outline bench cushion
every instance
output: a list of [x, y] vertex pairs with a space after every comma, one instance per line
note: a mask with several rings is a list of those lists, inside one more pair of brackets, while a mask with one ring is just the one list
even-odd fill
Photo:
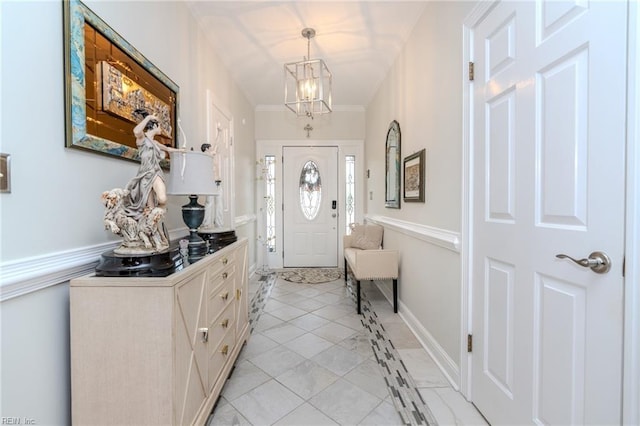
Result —
[[364, 250], [353, 248], [345, 248], [344, 253], [345, 259], [351, 269], [354, 276], [357, 280], [392, 279], [398, 278], [398, 252], [395, 250]]

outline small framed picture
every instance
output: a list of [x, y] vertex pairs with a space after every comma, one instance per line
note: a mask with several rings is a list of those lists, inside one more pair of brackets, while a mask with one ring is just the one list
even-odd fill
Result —
[[422, 150], [405, 158], [404, 161], [404, 202], [425, 202], [425, 149]]

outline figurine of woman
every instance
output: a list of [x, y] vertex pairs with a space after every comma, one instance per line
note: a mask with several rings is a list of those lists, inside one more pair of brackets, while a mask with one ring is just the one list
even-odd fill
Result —
[[127, 215], [137, 220], [143, 215], [146, 209], [150, 210], [156, 207], [164, 208], [167, 201], [166, 187], [160, 163], [165, 157], [165, 152], [172, 152], [181, 150], [161, 144], [153, 138], [162, 132], [156, 116], [142, 110], [137, 112], [144, 117], [133, 130], [140, 159], [140, 165], [137, 175], [130, 180], [126, 188], [129, 192], [129, 199], [126, 204]]

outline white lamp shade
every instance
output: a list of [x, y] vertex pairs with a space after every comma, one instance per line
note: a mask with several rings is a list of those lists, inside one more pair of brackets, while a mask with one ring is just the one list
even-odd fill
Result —
[[214, 195], [219, 192], [215, 183], [214, 172], [214, 164], [213, 157], [205, 153], [192, 151], [184, 152], [170, 152], [170, 169], [169, 178], [167, 184], [167, 193], [173, 195]]

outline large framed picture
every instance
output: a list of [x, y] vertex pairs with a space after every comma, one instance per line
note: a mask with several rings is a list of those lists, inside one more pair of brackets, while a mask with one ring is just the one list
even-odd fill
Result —
[[405, 158], [404, 161], [404, 202], [425, 202], [425, 160], [426, 152], [424, 148], [422, 150]]
[[[66, 146], [90, 151], [133, 161], [139, 161], [133, 129], [142, 118], [139, 112], [143, 110], [157, 117], [162, 131], [157, 141], [171, 147], [177, 147], [178, 86], [108, 25], [79, 0], [66, 0], [64, 6], [65, 41], [64, 45], [65, 57]], [[166, 159], [161, 166], [168, 167]]]

